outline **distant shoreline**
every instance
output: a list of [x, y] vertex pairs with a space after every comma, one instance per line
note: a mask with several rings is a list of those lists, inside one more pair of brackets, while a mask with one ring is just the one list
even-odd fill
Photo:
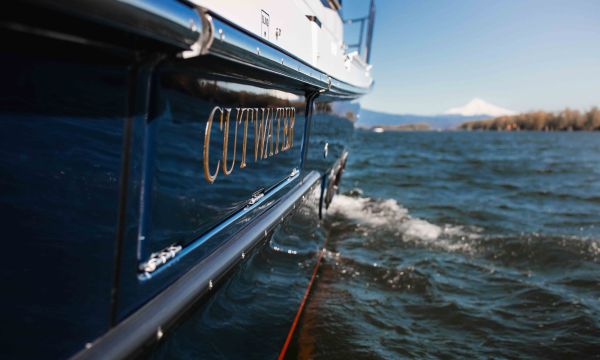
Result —
[[375, 132], [394, 131], [431, 131], [432, 129], [430, 125], [426, 123], [415, 123], [413, 124], [387, 125], [374, 125], [368, 129]]
[[577, 110], [573, 110], [568, 108], [557, 113], [538, 111], [506, 116], [502, 116], [490, 119], [483, 120], [469, 121], [462, 123], [456, 130], [477, 131], [600, 131], [600, 109], [594, 107], [588, 111], [583, 113]]

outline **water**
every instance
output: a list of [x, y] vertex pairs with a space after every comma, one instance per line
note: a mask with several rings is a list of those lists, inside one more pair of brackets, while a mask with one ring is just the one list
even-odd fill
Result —
[[384, 133], [356, 131], [341, 192], [329, 209], [322, 229], [327, 237], [327, 253], [288, 358], [512, 358], [600, 358], [600, 136], [595, 133], [470, 133], [463, 132]]
[[476, 133], [458, 132], [386, 133], [379, 134], [358, 130], [354, 136], [340, 194], [336, 196], [321, 224], [317, 218], [318, 189], [299, 205], [294, 215], [241, 263], [227, 280], [217, 285], [210, 297], [195, 310], [176, 331], [169, 331], [151, 354], [154, 359], [238, 358], [268, 359], [277, 357], [303, 295], [319, 249], [325, 241], [326, 255], [286, 357], [290, 359], [429, 358], [600, 358], [600, 136], [595, 133]]

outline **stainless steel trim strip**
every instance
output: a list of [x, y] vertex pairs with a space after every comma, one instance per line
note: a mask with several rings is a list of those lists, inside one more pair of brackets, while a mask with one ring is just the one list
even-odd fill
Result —
[[202, 296], [212, 290], [217, 280], [221, 277], [244, 257], [248, 250], [257, 244], [288, 214], [293, 210], [294, 206], [308, 192], [320, 184], [320, 176], [318, 172], [312, 171], [305, 176], [290, 192], [280, 199], [266, 212], [254, 220], [245, 228], [234, 236], [214, 253], [196, 265], [187, 273], [161, 293], [137, 311], [101, 337], [87, 345], [85, 349], [74, 355], [72, 359], [121, 359], [132, 355], [146, 344], [160, 339], [168, 326], [183, 313], [187, 310]]
[[203, 11], [202, 21], [211, 23], [213, 31], [213, 38], [209, 46], [202, 46], [202, 54], [211, 54], [226, 60], [257, 68], [270, 73], [281, 76], [317, 90], [325, 96], [329, 96], [337, 98], [356, 98], [364, 95], [371, 89], [354, 86], [334, 78], [306, 63], [282, 49], [266, 43], [254, 35], [211, 13]]

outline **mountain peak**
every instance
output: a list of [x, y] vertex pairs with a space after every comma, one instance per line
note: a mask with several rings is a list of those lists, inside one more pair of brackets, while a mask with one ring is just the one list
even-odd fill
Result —
[[463, 107], [452, 108], [445, 112], [447, 114], [467, 116], [480, 115], [498, 116], [507, 115], [512, 115], [516, 112], [495, 105], [478, 98], [474, 98]]

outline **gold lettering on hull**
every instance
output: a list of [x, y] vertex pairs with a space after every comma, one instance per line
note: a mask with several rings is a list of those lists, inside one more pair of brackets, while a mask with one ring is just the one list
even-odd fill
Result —
[[[224, 108], [215, 106], [210, 113], [205, 129], [203, 151], [203, 162], [204, 176], [207, 182], [213, 183], [221, 170], [225, 176], [232, 174], [235, 168], [238, 139], [238, 126], [242, 124], [243, 132], [240, 164], [238, 168], [242, 169], [248, 167], [247, 154], [249, 126], [252, 126], [254, 157], [254, 163], [275, 156], [292, 148], [294, 144], [295, 108], [291, 107], [269, 108]], [[215, 120], [220, 124], [218, 128], [222, 135], [222, 157], [217, 161], [216, 166], [209, 165], [212, 129]], [[233, 148], [230, 144], [230, 129], [233, 129]], [[229, 165], [229, 154], [233, 154]], [[231, 112], [235, 113], [233, 117]], [[231, 121], [235, 123], [230, 125]]]

